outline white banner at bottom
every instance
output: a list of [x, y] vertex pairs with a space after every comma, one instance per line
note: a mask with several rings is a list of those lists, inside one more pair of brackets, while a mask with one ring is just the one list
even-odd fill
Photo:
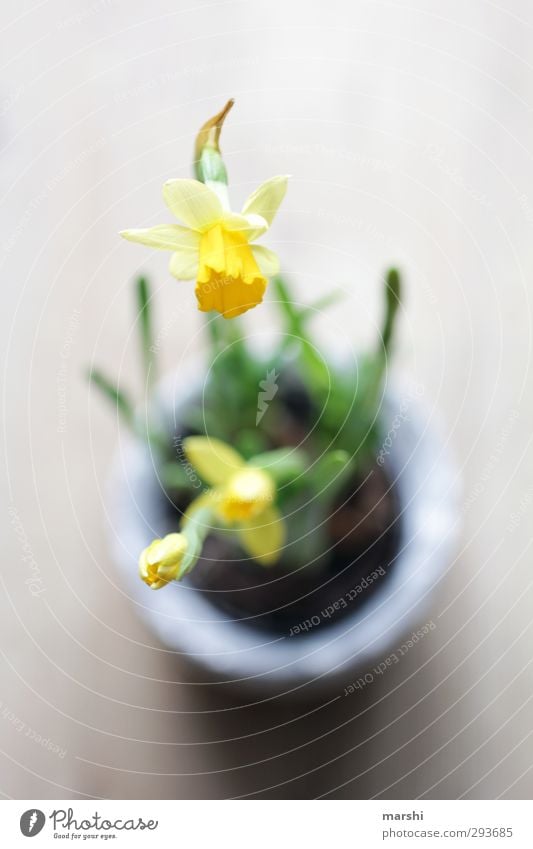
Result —
[[[241, 849], [270, 849], [274, 847], [326, 847], [335, 844], [341, 847], [413, 847], [452, 849], [475, 846], [481, 849], [532, 849], [533, 831], [531, 824], [531, 803], [526, 801], [430, 801], [421, 803], [410, 801], [202, 801], [135, 800], [23, 801], [7, 800], [0, 802], [1, 847], [29, 846], [40, 847], [65, 845], [67, 841], [81, 845], [128, 847], [186, 846], [196, 849]], [[35, 844], [27, 843], [35, 837]]]

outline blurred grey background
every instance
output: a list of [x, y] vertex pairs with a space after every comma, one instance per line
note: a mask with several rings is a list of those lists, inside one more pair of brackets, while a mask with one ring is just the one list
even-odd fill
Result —
[[[113, 0], [9, 2], [3, 5], [0, 96], [3, 434], [0, 750], [0, 792], [7, 797], [217, 798], [221, 797], [340, 798], [523, 798], [533, 793], [531, 521], [532, 516], [531, 285], [533, 274], [533, 68], [531, 60], [533, 10], [526, 0], [457, 2], [252, 0], [182, 3]], [[164, 179], [189, 175], [193, 134], [232, 95], [237, 101], [222, 138], [236, 207], [260, 181], [280, 172], [292, 174], [291, 187], [268, 241], [305, 302], [338, 285], [347, 296], [316, 329], [322, 341], [362, 346], [376, 335], [383, 269], [395, 262], [405, 271], [406, 288], [395, 367], [421, 383], [436, 421], [442, 422], [464, 479], [462, 547], [433, 601], [436, 630], [373, 686], [330, 707], [242, 702], [188, 683], [187, 670], [143, 628], [111, 565], [106, 540], [105, 484], [121, 428], [82, 376], [92, 361], [120, 376], [121, 384], [141, 393], [130, 281], [141, 270], [151, 274], [157, 294], [163, 370], [202, 348], [192, 285], [169, 278], [166, 256], [124, 243], [116, 232], [169, 220], [160, 196]], [[267, 310], [250, 316], [250, 328], [264, 325]]]

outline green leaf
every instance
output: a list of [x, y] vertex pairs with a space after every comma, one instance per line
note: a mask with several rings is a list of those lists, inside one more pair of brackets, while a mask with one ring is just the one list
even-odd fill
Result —
[[385, 313], [382, 332], [382, 342], [385, 353], [389, 352], [397, 312], [401, 302], [401, 278], [397, 269], [391, 268], [387, 273], [385, 283]]
[[308, 491], [303, 493], [284, 508], [291, 519], [287, 524], [288, 537], [284, 555], [285, 560], [297, 568], [304, 564], [307, 569], [320, 569], [329, 557], [330, 542], [328, 536], [327, 518], [328, 514], [320, 501]]
[[326, 506], [333, 503], [347, 480], [354, 470], [351, 456], [346, 450], [336, 449], [322, 455], [310, 472], [309, 482], [314, 490], [316, 499]]
[[241, 455], [246, 459], [259, 454], [263, 452], [268, 445], [263, 431], [256, 427], [254, 428], [242, 428], [236, 435], [235, 446]]
[[92, 384], [96, 386], [101, 392], [105, 398], [112, 403], [128, 426], [134, 429], [134, 411], [133, 406], [128, 397], [98, 369], [92, 369], [88, 374], [88, 378]]
[[289, 331], [295, 335], [300, 337], [302, 330], [302, 325], [300, 311], [295, 307], [287, 285], [281, 276], [276, 276], [272, 279], [271, 284], [277, 297], [279, 307], [287, 320]]
[[287, 483], [302, 475], [306, 470], [308, 466], [308, 462], [306, 457], [300, 450], [293, 448], [281, 448], [266, 452], [256, 455], [250, 459], [248, 465], [263, 469], [270, 475], [278, 485]]
[[311, 319], [318, 313], [323, 311], [333, 305], [337, 303], [345, 297], [345, 292], [341, 290], [333, 290], [333, 291], [318, 299], [309, 306], [304, 308], [301, 313], [302, 318], [306, 319]]
[[141, 277], [137, 280], [136, 289], [138, 315], [141, 340], [141, 347], [147, 383], [152, 383], [155, 377], [154, 372], [154, 351], [151, 308], [150, 301], [150, 291], [148, 282], [145, 277]]
[[209, 337], [213, 356], [214, 358], [222, 348], [223, 327], [221, 324], [221, 317], [217, 315], [218, 314], [212, 311], [207, 314], [205, 322], [205, 327]]
[[330, 384], [334, 382], [334, 378], [331, 374], [327, 361], [321, 357], [317, 350], [309, 340], [301, 338], [301, 361], [304, 368], [304, 373], [311, 395], [321, 393], [319, 401], [323, 401], [322, 393], [328, 392], [330, 388]]
[[284, 280], [278, 276], [272, 281], [279, 305], [287, 321], [287, 327], [288, 335], [282, 344], [282, 351], [297, 345], [299, 349], [298, 355], [301, 376], [311, 397], [315, 398], [321, 406], [324, 399], [324, 392], [329, 392], [330, 375], [327, 363], [319, 354], [308, 335], [305, 329], [307, 308], [299, 309], [295, 307], [288, 288]]
[[172, 462], [168, 462], [163, 464], [160, 471], [161, 479], [165, 489], [184, 489], [192, 487], [190, 478], [187, 474], [183, 465], [179, 463]]
[[258, 379], [256, 375], [257, 362], [250, 352], [243, 336], [242, 329], [237, 318], [229, 322], [218, 316], [214, 318], [212, 312], [205, 326], [210, 338], [212, 359], [209, 365], [209, 379], [204, 395], [205, 404], [210, 406], [220, 423], [224, 425], [225, 432], [230, 434], [246, 424], [243, 418], [255, 405]]

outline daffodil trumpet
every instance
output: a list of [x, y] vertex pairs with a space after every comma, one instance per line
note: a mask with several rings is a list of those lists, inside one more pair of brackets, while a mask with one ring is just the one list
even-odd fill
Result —
[[168, 223], [145, 229], [129, 229], [121, 232], [122, 238], [154, 248], [173, 252], [169, 264], [170, 273], [179, 280], [196, 280], [196, 295], [200, 312], [216, 311], [229, 320], [262, 303], [268, 278], [279, 272], [278, 256], [271, 250], [255, 243], [270, 227], [287, 190], [287, 176], [276, 176], [263, 183], [247, 198], [240, 213], [231, 211], [227, 189], [227, 176], [218, 145], [222, 124], [232, 104], [231, 100], [222, 111], [204, 125], [198, 137], [196, 153], [197, 173], [201, 180], [183, 179], [170, 179], [163, 185], [163, 198], [168, 208], [182, 224]]

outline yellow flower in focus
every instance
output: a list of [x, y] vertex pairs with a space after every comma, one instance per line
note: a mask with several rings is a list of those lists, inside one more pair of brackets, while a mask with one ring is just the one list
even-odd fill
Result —
[[241, 543], [247, 552], [264, 565], [276, 563], [286, 538], [285, 524], [282, 516], [275, 504], [276, 488], [273, 478], [264, 470], [247, 464], [238, 452], [222, 441], [205, 437], [196, 436], [186, 438], [182, 443], [187, 458], [204, 480], [214, 487], [191, 504], [185, 516], [186, 520], [207, 503], [211, 504], [214, 512], [227, 524], [236, 527]]
[[160, 589], [169, 582], [177, 578], [183, 559], [188, 547], [188, 541], [182, 533], [170, 533], [162, 539], [155, 539], [141, 554], [139, 560], [139, 573], [142, 580], [152, 589]]
[[279, 260], [274, 252], [253, 242], [267, 231], [285, 195], [288, 177], [278, 175], [262, 184], [246, 201], [240, 214], [230, 211], [226, 185], [222, 183], [205, 184], [193, 179], [175, 179], [166, 182], [163, 188], [163, 197], [169, 209], [185, 226], [174, 224], [159, 225], [148, 229], [126, 230], [120, 233], [126, 239], [155, 248], [172, 251], [169, 267], [172, 275], [181, 280], [196, 279], [196, 294], [200, 311], [216, 310], [226, 318], [232, 318], [261, 303], [267, 284], [267, 278], [279, 272]]

